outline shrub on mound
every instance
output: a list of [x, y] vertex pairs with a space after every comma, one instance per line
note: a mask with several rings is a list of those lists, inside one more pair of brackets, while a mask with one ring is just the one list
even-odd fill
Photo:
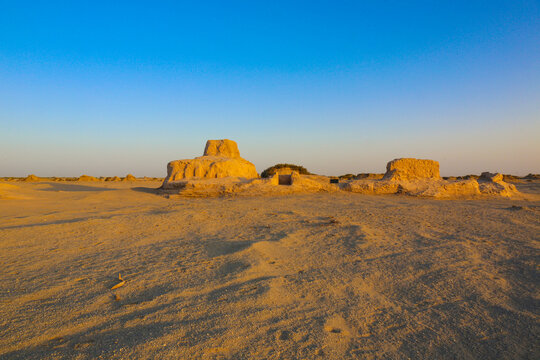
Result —
[[311, 175], [311, 174], [308, 170], [301, 166], [292, 164], [277, 164], [273, 166], [268, 168], [261, 173], [261, 177], [266, 178], [270, 177], [277, 173], [279, 174], [281, 169], [282, 170], [289, 170], [298, 172], [299, 174], [306, 175]]

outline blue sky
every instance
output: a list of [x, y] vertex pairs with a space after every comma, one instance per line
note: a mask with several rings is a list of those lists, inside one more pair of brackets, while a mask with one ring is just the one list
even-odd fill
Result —
[[238, 142], [242, 156], [253, 162], [259, 172], [278, 162], [300, 163], [314, 173], [335, 174], [384, 171], [386, 162], [399, 156], [438, 159], [443, 175], [475, 173], [488, 170], [515, 174], [540, 173], [540, 1], [270, 1], [172, 2], [112, 1], [0, 1], [0, 176], [23, 176], [32, 173], [42, 176], [110, 175], [165, 176], [167, 161], [202, 155], [206, 139], [230, 138]]

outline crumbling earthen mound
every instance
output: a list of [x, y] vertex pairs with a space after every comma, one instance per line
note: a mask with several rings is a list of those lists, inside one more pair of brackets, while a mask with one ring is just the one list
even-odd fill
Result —
[[211, 157], [203, 157], [187, 160], [178, 160], [170, 162], [167, 167], [167, 175], [165, 183], [192, 178], [212, 178], [235, 177], [254, 178], [258, 177], [255, 166], [247, 160], [240, 158]]
[[172, 183], [185, 179], [196, 178], [215, 178], [234, 177], [250, 179], [259, 177], [254, 165], [250, 162], [240, 157], [237, 145], [234, 141], [225, 139], [226, 140], [209, 140], [206, 145], [204, 156], [193, 159], [170, 161], [167, 166], [167, 176], [164, 181], [162, 188], [170, 188], [175, 186]]
[[76, 180], [81, 181], [88, 181], [95, 182], [100, 180], [95, 177], [86, 175], [82, 175]]
[[406, 158], [398, 158], [400, 159], [395, 159], [387, 163], [387, 171], [383, 178], [384, 180], [405, 181], [424, 179], [440, 180], [439, 167], [439, 163], [433, 160]]
[[228, 139], [224, 139], [220, 140], [208, 140], [206, 144], [203, 156], [214, 156], [232, 158], [240, 158], [240, 153], [236, 142]]
[[395, 159], [387, 164], [387, 172], [382, 180], [371, 180], [365, 179], [350, 181], [341, 185], [342, 190], [366, 194], [404, 194], [413, 196], [430, 197], [445, 199], [482, 196], [495, 196], [510, 197], [519, 194], [515, 186], [504, 182], [502, 174], [485, 172], [477, 180], [473, 178], [459, 180], [455, 178], [451, 179], [441, 179], [439, 173], [439, 163], [432, 160], [402, 159]]
[[31, 174], [32, 175], [29, 175], [21, 181], [30, 182], [36, 182], [41, 181], [43, 180], [35, 175]]
[[137, 179], [134, 175], [130, 174], [128, 174], [121, 180], [124, 181], [136, 181]]
[[509, 197], [520, 194], [515, 185], [508, 183], [503, 181], [503, 175], [499, 173], [495, 173], [483, 172], [478, 180], [478, 182], [481, 193], [488, 195], [496, 195], [500, 196]]

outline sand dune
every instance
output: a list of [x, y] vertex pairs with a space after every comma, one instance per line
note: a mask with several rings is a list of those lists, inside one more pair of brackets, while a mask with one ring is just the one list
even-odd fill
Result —
[[[17, 182], [17, 188], [2, 187], [34, 200], [8, 199], [0, 200], [0, 359], [112, 358], [137, 359], [160, 358], [210, 359], [483, 358], [533, 358], [538, 356], [539, 313], [538, 274], [540, 215], [540, 181], [516, 184], [529, 200], [498, 199], [441, 201], [403, 196], [370, 196], [344, 192], [287, 196], [195, 198], [164, 198], [154, 190], [161, 182], [122, 182]], [[126, 283], [111, 291], [122, 279]]]

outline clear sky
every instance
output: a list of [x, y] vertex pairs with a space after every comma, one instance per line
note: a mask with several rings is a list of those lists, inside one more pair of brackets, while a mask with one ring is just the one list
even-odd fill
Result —
[[24, 1], [0, 0], [0, 176], [24, 176], [32, 172], [40, 176], [114, 175], [165, 176], [167, 161], [201, 156], [207, 139], [229, 138], [238, 142], [242, 156], [254, 163], [259, 172], [278, 162], [301, 164], [313, 172], [335, 175], [364, 172], [383, 172], [387, 161], [399, 157], [418, 157], [439, 160], [442, 175], [476, 173], [487, 170], [519, 174], [540, 173], [540, 1], [315, 1]]

